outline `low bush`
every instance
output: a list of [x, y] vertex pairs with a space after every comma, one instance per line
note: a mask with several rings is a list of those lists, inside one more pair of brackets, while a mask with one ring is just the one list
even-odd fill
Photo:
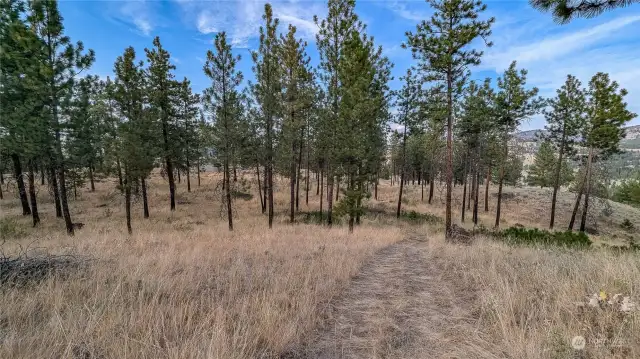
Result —
[[421, 213], [414, 211], [402, 212], [400, 218], [407, 221], [411, 222], [430, 223], [435, 224], [443, 222], [442, 218], [432, 214], [426, 213]]
[[7, 218], [2, 218], [0, 221], [0, 239], [18, 238], [22, 237], [26, 235], [26, 233], [22, 227], [17, 224], [14, 220]]
[[590, 247], [592, 243], [588, 236], [585, 233], [581, 232], [576, 233], [571, 231], [559, 232], [552, 232], [535, 228], [511, 227], [496, 233], [499, 238], [509, 243], [534, 245], [536, 244], [557, 246], [579, 248], [585, 248]]

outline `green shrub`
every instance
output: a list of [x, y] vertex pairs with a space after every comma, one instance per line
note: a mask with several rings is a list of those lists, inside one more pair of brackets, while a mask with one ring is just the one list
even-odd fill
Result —
[[420, 213], [415, 211], [411, 211], [407, 212], [401, 212], [400, 218], [412, 222], [423, 222], [435, 224], [444, 222], [441, 218], [432, 214], [426, 213]]
[[[320, 211], [312, 211], [308, 212], [301, 213], [305, 216], [302, 218], [302, 222], [308, 224], [319, 224], [326, 223], [327, 215], [326, 211], [321, 213]], [[332, 218], [333, 224], [342, 224], [342, 216], [338, 215], [334, 212], [332, 214]]]
[[580, 248], [586, 248], [591, 246], [592, 242], [585, 233], [581, 232], [576, 233], [571, 231], [559, 232], [552, 232], [535, 228], [513, 227], [498, 232], [497, 236], [503, 240], [510, 243], [532, 245], [536, 244], [556, 246]]
[[4, 218], [0, 220], [0, 238], [6, 238], [4, 239], [13, 238], [18, 238], [27, 234], [14, 220], [8, 218]]
[[252, 199], [253, 197], [254, 196], [250, 193], [248, 193], [236, 190], [232, 190], [231, 194], [233, 198], [241, 199], [247, 201]]
[[633, 231], [635, 228], [634, 224], [627, 218], [625, 218], [623, 222], [620, 225], [621, 228], [627, 231]]

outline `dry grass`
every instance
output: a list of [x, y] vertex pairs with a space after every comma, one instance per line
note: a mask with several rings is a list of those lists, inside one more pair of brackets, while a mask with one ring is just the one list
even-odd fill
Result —
[[[603, 290], [610, 294], [619, 293], [631, 296], [637, 304], [640, 294], [640, 261], [637, 253], [616, 254], [605, 251], [567, 251], [555, 249], [516, 248], [486, 240], [479, 240], [472, 246], [463, 248], [446, 244], [441, 237], [434, 237], [428, 244], [425, 259], [439, 267], [440, 277], [434, 280], [442, 300], [451, 306], [449, 313], [458, 313], [459, 320], [453, 320], [447, 328], [446, 344], [434, 357], [485, 358], [640, 358], [640, 312], [625, 314], [618, 311], [585, 306], [588, 297]], [[577, 335], [586, 338], [586, 349], [579, 351], [572, 349], [571, 339]], [[456, 301], [456, 298], [467, 298], [465, 302]]]
[[[83, 193], [82, 200], [72, 204], [76, 220], [87, 225], [70, 239], [61, 230], [61, 223], [54, 220], [50, 203], [43, 206], [43, 227], [29, 232], [27, 237], [5, 243], [5, 250], [10, 252], [28, 244], [38, 252], [80, 254], [94, 258], [89, 268], [68, 278], [52, 278], [25, 288], [4, 288], [0, 293], [0, 358], [246, 358], [271, 357], [295, 345], [320, 322], [324, 305], [340, 292], [364, 261], [378, 249], [400, 239], [401, 231], [395, 227], [384, 228], [364, 226], [350, 236], [344, 228], [329, 230], [315, 226], [277, 224], [272, 231], [266, 230], [266, 217], [259, 215], [258, 204], [238, 201], [237, 230], [230, 234], [224, 220], [218, 216], [218, 203], [206, 206], [205, 193], [180, 194], [180, 200], [192, 203], [179, 205], [175, 214], [165, 210], [161, 183], [156, 180], [151, 198], [153, 206], [151, 220], [134, 219], [135, 234], [130, 238], [123, 229], [122, 211], [118, 209], [120, 198], [107, 195], [109, 184], [101, 183], [98, 193]], [[212, 183], [198, 190], [212, 193]], [[16, 219], [27, 228], [28, 219]], [[106, 202], [108, 207], [95, 207]]]
[[[366, 217], [352, 236], [341, 226], [330, 230], [321, 226], [286, 223], [288, 203], [286, 180], [278, 181], [276, 225], [268, 231], [251, 175], [246, 174], [253, 200], [236, 199], [235, 231], [230, 233], [221, 212], [218, 174], [205, 174], [202, 186], [187, 194], [185, 182], [179, 185], [177, 211], [169, 211], [166, 183], [156, 175], [150, 183], [151, 219], [143, 220], [140, 202], [134, 207], [134, 236], [128, 236], [124, 227], [123, 199], [110, 179], [99, 183], [95, 194], [83, 189], [79, 200], [70, 202], [74, 221], [86, 223], [73, 239], [64, 235], [62, 222], [56, 219], [45, 189], [40, 190], [42, 226], [29, 229], [30, 219], [15, 215], [20, 211], [16, 199], [3, 200], [0, 219], [13, 221], [25, 233], [6, 239], [2, 250], [11, 254], [30, 247], [30, 253], [69, 254], [93, 258], [88, 267], [64, 278], [56, 277], [22, 288], [0, 288], [0, 358], [266, 358], [299, 351], [325, 327], [335, 302], [349, 309], [351, 278], [358, 274], [364, 288], [379, 288], [378, 298], [355, 298], [374, 304], [366, 321], [383, 327], [365, 332], [361, 342], [379, 349], [367, 357], [482, 358], [566, 358], [576, 355], [568, 345], [575, 334], [587, 337], [587, 349], [579, 354], [581, 358], [640, 357], [640, 312], [626, 318], [609, 311], [585, 311], [574, 304], [599, 290], [640, 298], [640, 261], [637, 253], [618, 254], [597, 250], [580, 252], [515, 248], [483, 239], [464, 247], [444, 243], [440, 229], [398, 224], [391, 215], [383, 218]], [[543, 227], [546, 221], [533, 216], [542, 200], [535, 204], [507, 199], [504, 224], [520, 223]], [[420, 187], [409, 186], [405, 209], [443, 215], [439, 190], [432, 206], [420, 202]], [[368, 205], [393, 213], [398, 187], [380, 186], [379, 200]], [[390, 247], [409, 233], [428, 241]], [[313, 188], [308, 206], [301, 200], [301, 211], [318, 210], [318, 199]], [[481, 221], [490, 227], [493, 213], [481, 213]], [[410, 349], [396, 339], [398, 333], [410, 343]]]

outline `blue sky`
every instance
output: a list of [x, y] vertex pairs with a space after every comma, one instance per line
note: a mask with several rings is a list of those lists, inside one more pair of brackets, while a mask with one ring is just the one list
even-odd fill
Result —
[[[264, 1], [204, 1], [174, 0], [170, 1], [61, 1], [60, 6], [67, 33], [74, 41], [79, 40], [96, 51], [96, 61], [90, 72], [105, 77], [112, 74], [113, 61], [130, 45], [135, 48], [140, 59], [144, 59], [144, 47], [150, 47], [154, 36], [160, 36], [163, 46], [171, 52], [177, 79], [189, 78], [198, 93], [209, 85], [201, 67], [207, 50], [212, 49], [212, 39], [217, 31], [227, 31], [234, 46], [234, 52], [242, 56], [239, 67], [247, 79], [252, 79], [250, 50], [256, 48]], [[630, 92], [627, 100], [631, 110], [640, 114], [640, 5], [612, 11], [594, 19], [578, 19], [567, 25], [555, 25], [548, 14], [540, 13], [530, 7], [526, 1], [487, 1], [488, 9], [483, 16], [496, 18], [491, 39], [494, 43], [494, 47], [486, 49], [481, 65], [473, 69], [473, 78], [495, 77], [507, 67], [512, 60], [518, 60], [518, 66], [529, 70], [529, 85], [538, 87], [542, 96], [553, 96], [568, 74], [576, 75], [586, 84], [591, 76], [599, 71], [606, 72]], [[429, 5], [422, 0], [406, 1], [369, 1], [359, 0], [357, 4], [356, 12], [367, 25], [367, 31], [383, 49], [394, 65], [392, 88], [400, 87], [399, 78], [413, 62], [410, 52], [401, 48], [407, 30], [413, 30], [420, 20], [428, 18], [431, 12]], [[318, 62], [314, 35], [317, 29], [313, 21], [313, 14], [323, 18], [326, 13], [326, 1], [280, 0], [271, 2], [276, 16], [280, 18], [282, 31], [289, 23], [297, 26], [299, 34], [309, 42], [308, 51], [315, 66]], [[535, 116], [521, 126], [523, 130], [544, 127], [543, 116]], [[632, 124], [640, 124], [640, 119], [635, 119]]]

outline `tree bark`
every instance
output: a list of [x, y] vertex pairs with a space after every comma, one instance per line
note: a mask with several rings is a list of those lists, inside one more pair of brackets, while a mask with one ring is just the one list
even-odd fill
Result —
[[580, 227], [580, 232], [584, 232], [586, 229], [586, 225], [588, 213], [589, 199], [590, 198], [592, 170], [593, 152], [592, 146], [589, 150], [587, 164], [586, 185], [585, 198]]
[[267, 201], [268, 194], [267, 185], [268, 180], [266, 179], [268, 178], [267, 173], [267, 168], [265, 164], [264, 168], [264, 172], [263, 191], [263, 197], [264, 201], [263, 203], [262, 212], [263, 214], [266, 213], [267, 209]]
[[335, 196], [336, 203], [339, 199], [340, 185], [340, 177], [336, 176], [336, 198]]
[[559, 152], [559, 156], [558, 163], [556, 167], [555, 179], [554, 184], [552, 197], [552, 201], [550, 219], [549, 229], [553, 229], [555, 220], [555, 212], [556, 208], [557, 194], [560, 184], [560, 180], [562, 164], [564, 151], [564, 130], [563, 132], [563, 140]]
[[186, 161], [186, 168], [187, 184], [187, 188], [188, 192], [191, 192], [190, 172], [190, 163], [188, 159]]
[[142, 176], [140, 179], [142, 189], [143, 205], [143, 212], [144, 218], [149, 218], [149, 211], [148, 200], [146, 183], [146, 179]]
[[477, 227], [478, 221], [478, 213], [479, 191], [479, 187], [480, 173], [476, 168], [475, 177], [475, 183], [474, 188], [475, 186], [474, 195], [473, 217], [474, 226], [475, 224]]
[[45, 171], [45, 166], [42, 164], [40, 167], [40, 175], [41, 185], [45, 186], [45, 175], [46, 169]]
[[31, 214], [31, 211], [27, 197], [23, 176], [22, 177], [23, 171], [21, 166], [21, 162], [19, 156], [14, 152], [11, 156], [14, 166], [14, 177], [16, 181], [19, 193], [19, 197], [21, 202], [22, 208], [22, 215], [26, 216]]
[[181, 172], [179, 168], [176, 171], [178, 182], [179, 183], [181, 183]]
[[402, 165], [400, 169], [400, 185], [398, 201], [397, 208], [396, 216], [399, 220], [401, 212], [401, 206], [403, 190], [405, 178], [406, 166], [406, 135], [407, 137], [406, 122], [403, 130], [402, 147]]
[[176, 206], [175, 199], [175, 188], [174, 169], [172, 160], [169, 154], [168, 126], [166, 119], [163, 118], [162, 121], [163, 143], [164, 144], [165, 160], [167, 174], [169, 182], [170, 200], [170, 210], [174, 211]]
[[260, 174], [259, 163], [256, 162], [256, 168], [258, 192], [260, 201], [260, 205], [262, 210], [262, 213], [264, 213], [264, 207], [265, 209], [264, 202], [262, 192], [261, 182], [260, 179], [261, 175]]
[[495, 228], [499, 228], [500, 224], [501, 211], [501, 207], [502, 193], [505, 174], [508, 157], [508, 143], [505, 137], [504, 150], [504, 157], [501, 166], [499, 182], [498, 194], [496, 211]]
[[[126, 223], [128, 234], [130, 235], [132, 234], [131, 215], [131, 182], [128, 174], [126, 174], [125, 183], [124, 182], [125, 200]], [[125, 171], [126, 173], [126, 168]]]
[[430, 184], [429, 193], [428, 204], [431, 204], [432, 202], [434, 191], [434, 181], [435, 179], [432, 175], [430, 178]]
[[484, 203], [484, 211], [487, 212], [489, 211], [489, 185], [491, 181], [491, 168], [489, 165], [487, 168], [487, 174], [485, 184]]
[[31, 212], [33, 223], [33, 227], [36, 227], [40, 220], [38, 211], [36, 194], [35, 189], [35, 176], [34, 171], [33, 160], [29, 160], [29, 191], [31, 206]]
[[232, 231], [233, 229], [232, 208], [231, 205], [232, 205], [230, 185], [230, 174], [231, 176], [229, 162], [228, 158], [226, 158], [224, 164], [225, 177], [224, 180], [225, 181], [226, 201], [227, 208], [228, 224], [229, 230]]
[[123, 179], [121, 165], [119, 158], [120, 157], [116, 157], [116, 165], [118, 174], [119, 186], [121, 194], [124, 190], [123, 185]]
[[197, 162], [197, 179], [198, 187], [202, 186], [201, 185], [201, 178], [200, 174], [201, 172], [200, 163], [200, 159], [198, 159]]
[[328, 163], [327, 168], [327, 222], [328, 226], [332, 228], [333, 217], [332, 219], [333, 201], [333, 191], [334, 177], [332, 173], [330, 165]]
[[464, 174], [463, 181], [463, 194], [462, 199], [463, 199], [462, 203], [461, 214], [461, 222], [464, 223], [465, 219], [466, 200], [467, 198], [467, 184], [468, 180], [467, 165], [469, 164], [465, 164]]
[[452, 99], [453, 84], [451, 64], [447, 72], [447, 145], [446, 143], [447, 151], [446, 189], [446, 201], [445, 236], [446, 239], [451, 239], [453, 234], [452, 229], [452, 192], [453, 170], [453, 140], [452, 136], [453, 126], [453, 97]]
[[295, 160], [296, 149], [295, 142], [292, 147], [292, 153], [291, 151], [292, 156], [290, 166], [290, 223], [293, 224], [295, 220], [296, 193], [295, 189], [297, 180], [296, 175], [296, 158]]
[[319, 223], [323, 224], [323, 206], [324, 186], [324, 167], [323, 165], [320, 169], [320, 178], [319, 176], [320, 182], [319, 188], [320, 190], [320, 199], [319, 210], [320, 214]]
[[584, 191], [585, 183], [586, 179], [581, 183], [580, 187], [576, 200], [568, 228], [569, 231], [572, 231], [574, 227], [576, 217], [578, 209], [580, 205], [581, 199]]
[[50, 184], [52, 191], [53, 189], [54, 197], [54, 201], [56, 213], [56, 217], [58, 218], [62, 218], [62, 210], [60, 197], [57, 180], [57, 177], [55, 173], [55, 169], [51, 166], [50, 173]]

